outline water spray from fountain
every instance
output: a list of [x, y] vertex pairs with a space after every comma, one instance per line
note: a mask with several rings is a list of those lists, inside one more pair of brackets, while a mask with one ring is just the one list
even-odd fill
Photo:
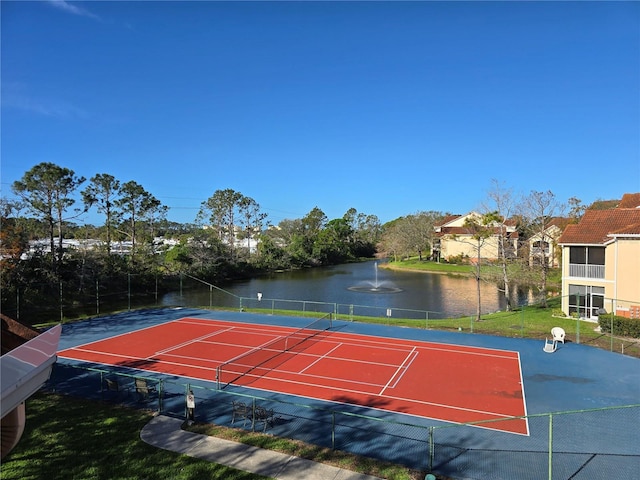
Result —
[[378, 262], [374, 262], [374, 282], [365, 282], [361, 284], [349, 287], [348, 289], [354, 291], [368, 293], [396, 293], [402, 291], [402, 290], [391, 283], [387, 281], [379, 282], [378, 277]]

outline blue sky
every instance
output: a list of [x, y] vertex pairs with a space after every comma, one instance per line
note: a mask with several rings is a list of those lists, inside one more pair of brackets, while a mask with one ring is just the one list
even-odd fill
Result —
[[[39, 162], [53, 162], [87, 178], [105, 172], [124, 182], [134, 179], [169, 208], [169, 220], [193, 223], [201, 203], [220, 189], [230, 188], [255, 199], [272, 223], [304, 216], [317, 205], [331, 219], [341, 217], [349, 208], [378, 216], [383, 223], [424, 209], [465, 214], [485, 201], [493, 178], [518, 194], [551, 190], [562, 203], [573, 196], [588, 204], [595, 200], [620, 198], [623, 193], [640, 192], [640, 2], [267, 2], [1, 2], [2, 94], [1, 195], [11, 198], [10, 184]], [[94, 211], [79, 222], [102, 224], [103, 218]]]

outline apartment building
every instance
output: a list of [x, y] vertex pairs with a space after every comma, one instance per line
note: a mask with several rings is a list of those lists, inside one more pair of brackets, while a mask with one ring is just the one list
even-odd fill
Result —
[[640, 318], [640, 193], [625, 194], [616, 208], [604, 210], [587, 210], [578, 224], [569, 224], [557, 241], [562, 250], [562, 308], [565, 314], [578, 314], [580, 318], [593, 319], [606, 312], [633, 318]]

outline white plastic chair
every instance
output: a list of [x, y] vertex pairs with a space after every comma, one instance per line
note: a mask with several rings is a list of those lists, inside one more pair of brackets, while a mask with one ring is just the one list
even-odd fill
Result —
[[547, 353], [552, 353], [556, 351], [557, 345], [556, 341], [554, 340], [553, 339], [550, 343], [547, 337], [545, 340], [545, 344], [543, 350]]
[[564, 345], [565, 339], [565, 332], [563, 328], [559, 327], [554, 327], [551, 329], [551, 333], [554, 341], [558, 342], [562, 342]]

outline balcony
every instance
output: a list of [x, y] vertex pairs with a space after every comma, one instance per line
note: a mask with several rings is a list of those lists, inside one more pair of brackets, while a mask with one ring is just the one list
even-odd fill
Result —
[[569, 276], [573, 277], [603, 279], [605, 278], [605, 265], [576, 264], [569, 264]]

